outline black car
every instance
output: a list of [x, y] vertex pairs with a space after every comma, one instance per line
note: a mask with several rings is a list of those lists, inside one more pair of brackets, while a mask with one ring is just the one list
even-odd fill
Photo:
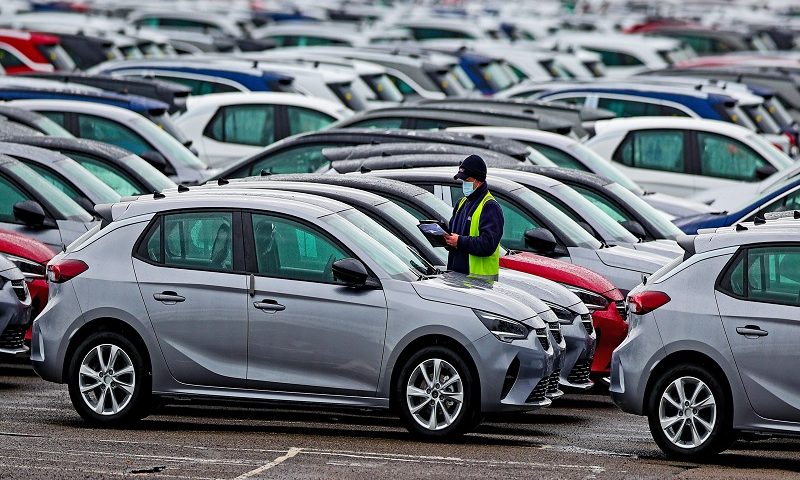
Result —
[[229, 167], [210, 180], [215, 180], [223, 178], [240, 178], [260, 174], [262, 170], [276, 174], [321, 172], [329, 169], [331, 163], [322, 156], [323, 148], [342, 147], [361, 145], [381, 145], [406, 142], [421, 143], [436, 143], [481, 148], [493, 151], [521, 160], [525, 159], [531, 152], [530, 147], [513, 140], [479, 134], [418, 130], [394, 129], [329, 129], [292, 136], [274, 143], [260, 152]]
[[71, 158], [122, 196], [136, 195], [159, 192], [166, 189], [176, 187], [175, 183], [145, 160], [129, 151], [116, 146], [101, 142], [85, 139], [38, 136], [13, 136], [5, 138], [5, 141], [33, 146], [59, 152], [64, 155]]

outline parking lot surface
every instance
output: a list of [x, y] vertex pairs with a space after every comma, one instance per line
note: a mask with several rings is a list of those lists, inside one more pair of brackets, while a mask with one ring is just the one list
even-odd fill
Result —
[[130, 429], [97, 429], [88, 427], [73, 410], [65, 386], [43, 382], [24, 362], [0, 363], [0, 478], [108, 478], [119, 477], [205, 479], [314, 478], [576, 478], [671, 478], [704, 479], [796, 478], [800, 469], [800, 440], [780, 439], [738, 443], [710, 465], [668, 461], [652, 442], [645, 418], [621, 413], [603, 393], [569, 394], [548, 409], [527, 414], [490, 418], [473, 433], [454, 443], [415, 442], [397, 419], [380, 412], [324, 411], [314, 408], [292, 410], [174, 401]]

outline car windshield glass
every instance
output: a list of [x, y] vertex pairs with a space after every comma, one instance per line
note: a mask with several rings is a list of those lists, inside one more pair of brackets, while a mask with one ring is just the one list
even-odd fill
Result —
[[513, 191], [513, 197], [520, 202], [527, 203], [530, 208], [536, 213], [537, 217], [548, 221], [564, 235], [568, 243], [575, 246], [595, 249], [600, 248], [601, 243], [563, 212], [551, 204], [539, 195], [524, 187]]
[[454, 65], [451, 70], [455, 77], [464, 89], [469, 92], [475, 90], [476, 88], [474, 83], [464, 69], [459, 65]]
[[46, 198], [53, 207], [57, 210], [58, 216], [71, 220], [86, 222], [92, 221], [93, 217], [62, 191], [58, 189], [28, 166], [20, 162], [16, 162], [6, 167], [12, 172], [21, 179], [31, 191], [36, 191], [41, 198]]
[[404, 100], [404, 96], [387, 75], [383, 74], [378, 74], [374, 75], [366, 75], [362, 77], [380, 100], [395, 102], [401, 102]]
[[454, 71], [442, 69], [442, 70], [427, 71], [428, 75], [447, 96], [458, 96], [466, 94], [466, 90]]
[[329, 88], [333, 91], [338, 99], [348, 108], [354, 111], [361, 111], [367, 109], [367, 105], [363, 96], [355, 92], [350, 82], [343, 83], [334, 83], [328, 84]]
[[42, 55], [54, 66], [56, 70], [65, 71], [71, 71], [77, 68], [73, 60], [60, 44], [48, 45], [41, 44], [36, 47]]
[[478, 65], [481, 75], [489, 84], [493, 90], [498, 91], [504, 90], [515, 84], [515, 79], [511, 77], [509, 73], [496, 61], [491, 61], [491, 62], [480, 64]]
[[630, 210], [635, 211], [650, 222], [658, 232], [659, 235], [665, 238], [674, 238], [683, 232], [662, 213], [647, 203], [638, 196], [623, 186], [617, 183], [613, 183], [605, 186], [605, 188], [614, 193]]
[[780, 150], [763, 137], [761, 135], [751, 134], [746, 139], [759, 146], [760, 153], [768, 159], [769, 163], [775, 166], [779, 171], [795, 164], [795, 161]]
[[441, 218], [450, 218], [452, 215], [452, 209], [443, 201], [434, 195], [427, 192], [425, 194], [421, 194], [416, 197], [419, 201], [437, 212]]
[[[378, 210], [386, 217], [391, 219], [398, 224], [410, 226], [407, 230], [415, 241], [415, 243], [426, 245], [431, 245], [422, 232], [416, 227], [418, 220], [404, 209], [392, 201], [389, 201], [378, 206]], [[428, 259], [439, 265], [447, 265], [448, 253], [444, 247], [435, 247], [431, 246], [437, 257], [436, 259]]]
[[567, 205], [579, 215], [583, 221], [591, 220], [602, 227], [605, 231], [604, 239], [616, 243], [637, 243], [638, 239], [615, 220], [583, 196], [569, 186], [561, 184], [553, 187], [553, 191], [558, 193], [558, 199]]
[[566, 148], [594, 173], [607, 178], [623, 186], [638, 195], [645, 193], [635, 182], [628, 177], [619, 169], [610, 162], [602, 157], [597, 153], [580, 143], [575, 142]]
[[350, 209], [326, 217], [322, 219], [336, 229], [342, 237], [348, 239], [364, 251], [374, 262], [378, 264], [395, 280], [413, 281], [419, 279], [420, 276], [432, 271], [432, 267], [422, 258], [398, 238], [376, 222], [358, 210]]
[[755, 105], [742, 107], [748, 113], [751, 120], [756, 124], [759, 132], [770, 134], [781, 134], [781, 128], [774, 119], [767, 111], [763, 104], [759, 104]]
[[171, 180], [143, 159], [137, 155], [128, 155], [119, 161], [129, 166], [131, 170], [135, 171], [137, 175], [146, 181], [155, 191], [159, 192], [163, 190], [178, 186]]
[[58, 166], [69, 178], [77, 178], [81, 180], [77, 185], [80, 189], [91, 194], [99, 200], [99, 203], [114, 203], [120, 200], [120, 195], [98, 178], [90, 173], [78, 163], [71, 159], [58, 162]]
[[538, 151], [532, 147], [528, 146], [527, 148], [528, 152], [527, 159], [535, 165], [550, 167], [558, 167], [558, 165], [546, 156]]
[[60, 125], [49, 118], [45, 117], [41, 117], [33, 122], [36, 128], [44, 133], [48, 136], [70, 138], [74, 138], [74, 136]]
[[187, 168], [198, 170], [204, 170], [208, 167], [176, 139], [147, 119], [143, 117], [132, 120], [140, 129], [147, 132], [147, 139], [154, 143], [158, 150], [167, 154], [169, 161]]
[[732, 123], [742, 126], [751, 130], [757, 130], [757, 127], [739, 105], [734, 105], [736, 106], [726, 108], [726, 110]]
[[795, 122], [790, 114], [781, 100], [776, 97], [772, 97], [764, 102], [768, 111], [773, 117], [782, 127], [786, 128], [794, 126]]
[[161, 128], [172, 136], [182, 144], [185, 145], [189, 142], [189, 138], [182, 132], [172, 120], [172, 118], [166, 113], [161, 113], [163, 114], [149, 116], [150, 120], [157, 126]]

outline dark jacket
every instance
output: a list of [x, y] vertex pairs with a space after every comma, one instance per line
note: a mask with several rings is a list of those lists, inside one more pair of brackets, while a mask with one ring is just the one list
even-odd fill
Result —
[[454, 206], [453, 215], [449, 224], [450, 232], [459, 235], [457, 249], [449, 251], [448, 264], [448, 270], [469, 274], [469, 255], [482, 256], [490, 256], [499, 245], [503, 232], [504, 219], [501, 207], [496, 201], [489, 201], [485, 204], [481, 215], [479, 229], [479, 236], [475, 237], [469, 236], [472, 216], [481, 200], [488, 191], [488, 184], [485, 182], [469, 196], [462, 208], [458, 211], [458, 203]]

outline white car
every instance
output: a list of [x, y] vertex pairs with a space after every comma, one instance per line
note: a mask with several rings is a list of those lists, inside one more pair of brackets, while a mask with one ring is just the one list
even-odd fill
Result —
[[194, 96], [187, 98], [187, 111], [175, 120], [180, 129], [189, 137], [198, 150], [200, 158], [213, 167], [223, 167], [238, 159], [254, 154], [273, 142], [292, 135], [321, 129], [336, 121], [351, 115], [351, 111], [331, 101], [295, 94], [271, 92], [236, 92]]
[[636, 194], [653, 207], [665, 213], [671, 218], [675, 218], [710, 212], [715, 210], [701, 203], [660, 193], [646, 191], [639, 186], [618, 167], [581, 143], [567, 136], [533, 129], [506, 127], [478, 126], [480, 127], [451, 127], [446, 130], [467, 133], [477, 133], [516, 140], [529, 146], [559, 167], [591, 172], [614, 181]]
[[596, 135], [586, 141], [585, 145], [607, 159], [611, 160], [634, 181], [645, 189], [679, 196], [688, 197], [706, 190], [761, 180], [792, 165], [794, 161], [758, 134], [744, 127], [721, 121], [680, 117], [634, 117], [595, 122]]
[[354, 25], [341, 23], [299, 22], [278, 23], [255, 29], [252, 33], [253, 38], [268, 39], [275, 41], [278, 47], [338, 46], [348, 46], [357, 47], [380, 43], [387, 43], [413, 40], [408, 31], [396, 28], [361, 30]]
[[800, 162], [795, 162], [795, 164], [789, 168], [781, 170], [761, 181], [752, 183], [729, 186], [722, 187], [705, 191], [698, 194], [693, 197], [696, 201], [709, 205], [718, 211], [729, 210], [733, 209], [741, 205], [743, 199], [754, 199], [761, 196], [762, 194], [787, 181], [800, 175]]

